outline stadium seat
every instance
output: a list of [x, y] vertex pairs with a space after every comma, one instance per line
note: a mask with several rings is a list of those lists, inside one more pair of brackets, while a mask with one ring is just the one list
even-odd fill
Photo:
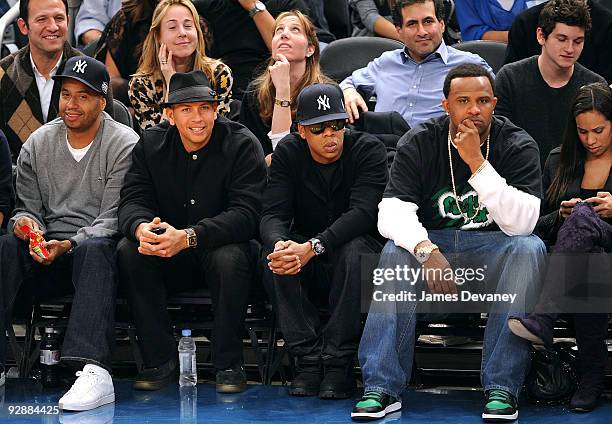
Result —
[[129, 112], [128, 108], [120, 101], [116, 99], [113, 99], [113, 116], [116, 121], [121, 123], [133, 129], [133, 120], [132, 116]]
[[354, 37], [334, 41], [327, 46], [323, 51], [321, 55], [321, 68], [326, 75], [338, 82], [349, 76], [354, 71], [364, 67], [372, 60], [380, 56], [383, 52], [400, 48], [404, 46], [400, 41], [377, 37]]
[[506, 48], [506, 44], [501, 42], [491, 41], [476, 40], [454, 44], [453, 47], [459, 50], [465, 51], [477, 54], [485, 60], [491, 67], [496, 74], [504, 64]]

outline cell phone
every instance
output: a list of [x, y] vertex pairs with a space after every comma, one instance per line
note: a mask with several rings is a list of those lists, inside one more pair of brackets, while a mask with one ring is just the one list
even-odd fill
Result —
[[161, 235], [165, 233], [166, 229], [162, 227], [157, 227], [153, 228], [149, 231], [157, 235]]

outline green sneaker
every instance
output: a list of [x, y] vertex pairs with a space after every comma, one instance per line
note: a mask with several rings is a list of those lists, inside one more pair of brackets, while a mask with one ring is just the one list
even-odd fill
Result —
[[400, 400], [385, 393], [378, 391], [367, 391], [353, 409], [351, 415], [351, 419], [358, 421], [368, 421], [382, 418], [391, 413], [400, 410], [402, 406]]
[[482, 419], [487, 422], [502, 422], [513, 421], [518, 418], [517, 400], [512, 394], [504, 390], [498, 389], [494, 389], [486, 391], [486, 403], [482, 415]]

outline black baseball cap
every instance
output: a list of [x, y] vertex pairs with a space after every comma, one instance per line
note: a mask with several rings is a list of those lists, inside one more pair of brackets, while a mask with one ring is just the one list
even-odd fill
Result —
[[109, 88], [110, 78], [106, 66], [101, 62], [89, 56], [74, 56], [67, 60], [61, 73], [54, 75], [52, 79], [59, 80], [62, 78], [72, 78], [84, 84], [102, 96], [106, 96]]
[[168, 101], [160, 105], [164, 108], [175, 104], [195, 102], [216, 102], [220, 100], [216, 92], [212, 89], [209, 81], [205, 74], [200, 70], [196, 70], [188, 73], [178, 73], [173, 74], [170, 80], [168, 94]]
[[348, 118], [343, 101], [343, 94], [341, 89], [337, 84], [325, 83], [320, 83], [305, 87], [300, 93], [297, 99], [297, 107], [296, 120], [298, 124], [305, 125], [311, 125], [323, 122]]

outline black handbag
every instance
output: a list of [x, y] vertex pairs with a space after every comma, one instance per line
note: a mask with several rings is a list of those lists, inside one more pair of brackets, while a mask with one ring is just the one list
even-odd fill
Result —
[[556, 344], [552, 349], [532, 349], [531, 356], [531, 369], [525, 381], [525, 386], [527, 397], [531, 402], [542, 405], [556, 405], [568, 403], [577, 386], [577, 378], [574, 370], [575, 362], [575, 358], [569, 346]]

